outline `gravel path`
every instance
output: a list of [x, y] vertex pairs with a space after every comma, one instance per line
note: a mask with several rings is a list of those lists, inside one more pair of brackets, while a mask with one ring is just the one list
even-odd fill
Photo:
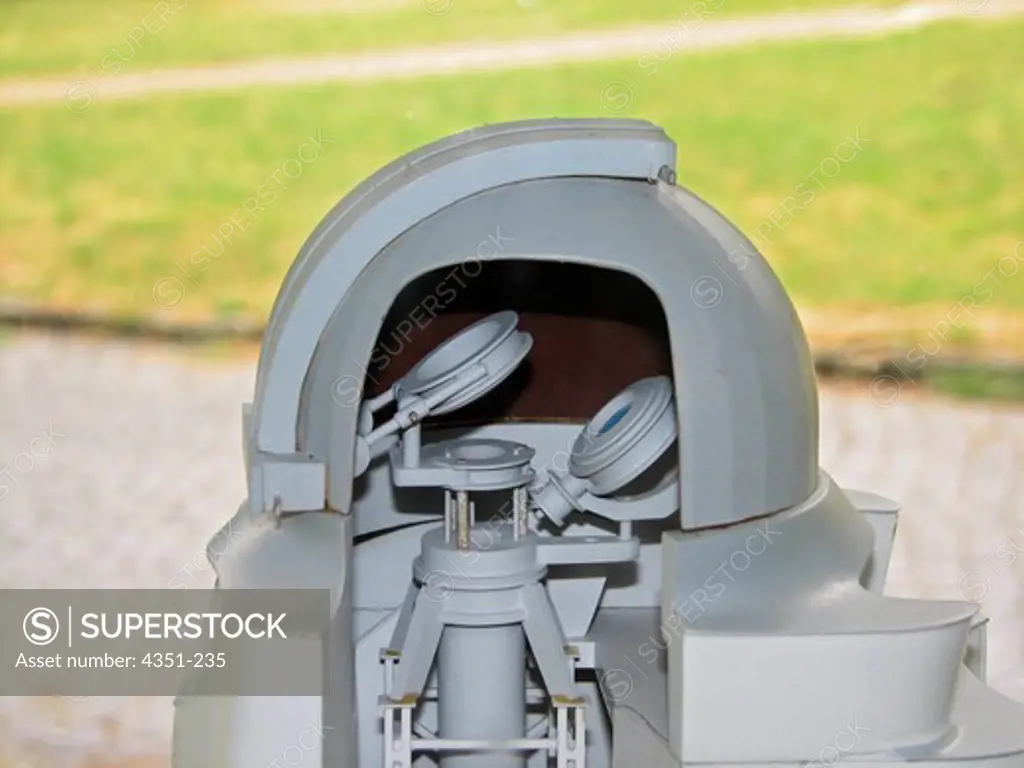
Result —
[[[660, 60], [679, 52], [729, 47], [761, 42], [828, 37], [857, 37], [897, 31], [951, 19], [992, 19], [1024, 13], [1024, 0], [940, 0], [886, 9], [861, 7], [721, 20], [711, 11], [682, 10], [675, 22], [550, 38], [476, 44], [462, 44], [299, 59], [272, 59], [215, 66], [172, 69], [83, 78], [79, 75], [0, 81], [0, 106], [63, 101], [72, 112], [87, 112], [99, 101], [133, 98], [155, 93], [228, 90], [247, 87], [410, 78], [529, 67], [545, 67], [558, 64], [657, 55]], [[611, 82], [594, 98], [612, 113], [625, 110], [622, 93], [632, 85], [625, 80]], [[635, 66], [630, 73], [624, 66], [623, 77], [636, 78]]]
[[[233, 512], [244, 493], [240, 445], [240, 403], [250, 396], [254, 372], [253, 360], [215, 361], [159, 349], [47, 337], [14, 337], [0, 345], [0, 462], [11, 474], [0, 479], [0, 587], [163, 587], [183, 569], [196, 588], [213, 583], [199, 556], [209, 535]], [[1024, 550], [1024, 410], [905, 397], [884, 408], [873, 403], [862, 386], [822, 391], [822, 464], [844, 485], [875, 490], [906, 503], [890, 580], [892, 594], [980, 598], [991, 618], [990, 673], [998, 687], [1024, 700], [1024, 555], [1015, 563], [1001, 563], [996, 551], [1008, 542]], [[0, 765], [35, 766], [157, 766], [166, 750], [172, 708], [166, 699], [94, 699], [86, 701], [4, 698], [0, 700]], [[88, 762], [99, 757], [118, 762]]]

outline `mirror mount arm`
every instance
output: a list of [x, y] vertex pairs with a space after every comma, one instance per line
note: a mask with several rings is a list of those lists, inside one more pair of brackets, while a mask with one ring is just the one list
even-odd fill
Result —
[[624, 535], [633, 521], [665, 519], [679, 510], [679, 479], [674, 475], [647, 492], [625, 497], [602, 497], [594, 494], [588, 481], [569, 474], [561, 475], [551, 473], [546, 483], [531, 490], [531, 496], [536, 507], [557, 526], [564, 527], [567, 515], [574, 510], [590, 512], [608, 520], [619, 523]]
[[665, 519], [679, 510], [679, 485], [677, 479], [673, 479], [648, 492], [633, 496], [618, 498], [599, 497], [588, 492], [578, 500], [582, 509], [614, 522], [625, 523], [641, 520], [656, 520]]
[[[488, 372], [484, 365], [476, 364], [435, 389], [416, 395], [409, 395], [396, 385], [383, 394], [363, 403], [360, 414], [360, 427], [369, 431], [357, 433], [354, 469], [356, 477], [366, 471], [372, 459], [385, 453], [397, 442], [399, 434], [412, 430], [419, 430], [421, 424], [435, 409], [454, 396], [486, 377]], [[393, 401], [397, 400], [398, 406], [394, 416], [377, 427], [372, 429], [372, 413]], [[406, 463], [416, 462], [418, 455], [418, 439], [410, 445], [415, 447], [416, 456], [406, 455]]]

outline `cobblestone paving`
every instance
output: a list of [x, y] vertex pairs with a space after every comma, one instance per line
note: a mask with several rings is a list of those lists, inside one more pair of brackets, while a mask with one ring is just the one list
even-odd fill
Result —
[[[0, 460], [7, 473], [0, 476], [0, 587], [166, 587], [175, 576], [197, 587], [213, 584], [201, 554], [210, 535], [233, 511], [244, 494], [240, 434], [240, 403], [250, 397], [255, 365], [251, 360], [223, 362], [124, 344], [43, 337], [14, 337], [0, 343]], [[873, 402], [862, 385], [822, 390], [822, 464], [842, 485], [873, 490], [905, 503], [890, 579], [891, 594], [978, 599], [993, 620], [990, 630], [990, 677], [997, 687], [1024, 700], [1024, 409], [905, 396], [884, 407]], [[0, 699], [0, 766], [103, 766], [160, 764], [131, 760], [166, 754], [172, 708], [168, 699], [4, 699]]]

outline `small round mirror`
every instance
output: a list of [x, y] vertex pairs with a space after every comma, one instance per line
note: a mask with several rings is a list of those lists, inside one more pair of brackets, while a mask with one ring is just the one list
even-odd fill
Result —
[[586, 425], [574, 443], [569, 463], [569, 471], [574, 476], [587, 479], [596, 495], [613, 492], [624, 486], [654, 464], [676, 438], [677, 432], [671, 379], [665, 377], [652, 377], [635, 382], [606, 403]]

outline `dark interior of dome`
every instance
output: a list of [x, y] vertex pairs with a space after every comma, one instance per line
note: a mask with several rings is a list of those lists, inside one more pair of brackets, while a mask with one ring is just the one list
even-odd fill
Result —
[[532, 334], [535, 342], [527, 363], [486, 397], [432, 423], [455, 425], [500, 420], [587, 420], [611, 397], [640, 377], [672, 374], [666, 321], [656, 294], [640, 280], [626, 273], [573, 263], [510, 261], [472, 262], [427, 273], [404, 287], [388, 313], [366, 368], [366, 393], [371, 396], [384, 391], [436, 346], [477, 320], [495, 312], [512, 309], [520, 314], [519, 328]]

